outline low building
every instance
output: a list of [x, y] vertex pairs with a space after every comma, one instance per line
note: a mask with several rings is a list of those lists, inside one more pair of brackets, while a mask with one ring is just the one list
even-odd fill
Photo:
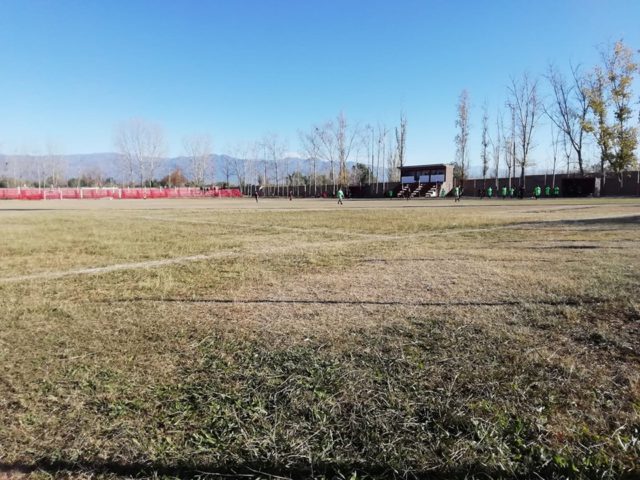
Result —
[[409, 192], [412, 196], [440, 196], [443, 189], [446, 195], [453, 187], [453, 165], [441, 164], [428, 164], [426, 165], [416, 165], [400, 167], [401, 190], [405, 192]]

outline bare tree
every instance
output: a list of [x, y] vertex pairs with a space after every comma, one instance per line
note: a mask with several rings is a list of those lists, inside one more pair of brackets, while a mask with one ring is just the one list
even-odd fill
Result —
[[236, 178], [242, 192], [245, 192], [246, 181], [248, 173], [250, 170], [250, 165], [249, 152], [250, 148], [245, 142], [237, 144], [233, 151], [234, 152], [233, 157], [231, 160], [231, 172]]
[[351, 154], [352, 149], [357, 142], [361, 137], [358, 125], [352, 126], [349, 125], [346, 118], [341, 111], [337, 119], [336, 128], [334, 131], [334, 135], [336, 139], [337, 154], [340, 167], [339, 176], [340, 183], [343, 187], [348, 185], [348, 176], [347, 163]]
[[584, 175], [583, 146], [583, 141], [589, 108], [588, 86], [586, 77], [579, 72], [579, 67], [572, 67], [572, 73], [573, 79], [572, 83], [567, 82], [561, 74], [551, 65], [546, 77], [553, 91], [552, 105], [548, 106], [542, 105], [545, 112], [552, 122], [567, 138], [577, 157], [580, 174]]
[[300, 132], [299, 134], [301, 146], [308, 161], [311, 165], [312, 174], [311, 183], [313, 186], [313, 195], [317, 195], [317, 163], [320, 156], [320, 139], [317, 133], [317, 129], [315, 129], [310, 132]]
[[456, 125], [458, 132], [455, 137], [456, 149], [456, 164], [460, 185], [462, 186], [468, 172], [468, 166], [469, 162], [468, 153], [468, 140], [470, 127], [469, 120], [469, 96], [466, 88], [460, 95], [457, 107]]
[[230, 179], [233, 173], [233, 160], [230, 155], [224, 153], [221, 157], [221, 162], [220, 167], [222, 176], [224, 179], [224, 185], [227, 189], [230, 184]]
[[562, 135], [562, 142], [564, 158], [565, 158], [566, 170], [567, 176], [571, 171], [571, 164], [572, 148], [568, 140], [566, 135]]
[[118, 125], [114, 137], [114, 143], [121, 156], [124, 171], [129, 184], [133, 183], [134, 174], [137, 174], [141, 187], [154, 179], [155, 172], [159, 166], [166, 151], [166, 146], [164, 132], [160, 125], [137, 118], [133, 118]]
[[[500, 166], [500, 153], [503, 146], [504, 138], [504, 134], [503, 119], [501, 113], [498, 111], [496, 118], [496, 131], [495, 135], [493, 139], [489, 139], [492, 148], [493, 170], [493, 175], [496, 187], [497, 188], [498, 186]], [[483, 189], [484, 187], [484, 181], [483, 183]]]
[[400, 120], [400, 125], [395, 130], [397, 155], [397, 159], [398, 167], [402, 168], [405, 164], [406, 146], [406, 130], [407, 122], [405, 114], [401, 111]]
[[[271, 163], [274, 169], [275, 177], [275, 194], [280, 195], [279, 185], [280, 187], [280, 175], [282, 174], [282, 170], [279, 166], [283, 159], [286, 148], [285, 142], [280, 139], [277, 134], [266, 134], [263, 140], [263, 145], [264, 145], [267, 158]], [[265, 177], [266, 175], [266, 167], [265, 169]]]
[[205, 179], [207, 172], [211, 172], [212, 148], [212, 143], [211, 136], [206, 134], [187, 136], [183, 140], [183, 146], [189, 161], [191, 175], [196, 186], [201, 187], [205, 184]]
[[358, 125], [350, 125], [341, 111], [335, 121], [329, 121], [322, 125], [314, 127], [314, 134], [316, 134], [318, 150], [321, 158], [330, 162], [330, 179], [333, 185], [333, 191], [334, 195], [336, 191], [335, 163], [338, 163], [339, 169], [338, 178], [341, 185], [346, 186], [348, 182], [348, 173], [346, 165], [352, 153], [353, 148], [361, 138], [360, 131]]
[[[390, 141], [391, 144], [388, 146], [386, 162], [387, 164], [387, 178], [389, 182], [392, 182], [400, 180], [400, 173], [398, 168], [399, 164], [399, 159], [398, 155], [399, 149], [397, 143], [396, 144], [392, 138]], [[384, 151], [387, 149], [383, 149], [383, 153]]]
[[[562, 134], [562, 130], [559, 128], [552, 128], [551, 133], [552, 159], [552, 188], [556, 187], [555, 186], [555, 180], [557, 164], [558, 154], [558, 148], [560, 141], [560, 137]], [[564, 135], [565, 145], [567, 144], [566, 140], [569, 138], [568, 135]]]
[[65, 176], [66, 166], [66, 159], [60, 152], [60, 147], [55, 144], [54, 142], [48, 141], [45, 147], [46, 151], [43, 169], [47, 178], [47, 183], [53, 187], [59, 187], [63, 182]]
[[513, 107], [515, 113], [517, 138], [517, 142], [520, 149], [520, 155], [517, 160], [518, 164], [521, 168], [520, 177], [520, 186], [525, 187], [525, 172], [530, 163], [530, 152], [533, 146], [532, 142], [534, 129], [539, 119], [539, 112], [541, 107], [537, 93], [537, 80], [531, 80], [526, 72], [519, 81], [512, 77], [509, 89], [511, 98], [510, 103]]
[[[502, 120], [499, 127], [501, 132], [504, 155], [503, 156], [504, 162], [507, 169], [508, 187], [512, 189], [513, 185], [512, 177], [515, 171], [516, 157], [516, 145], [515, 138], [516, 134], [515, 117], [515, 113], [513, 107], [509, 104], [510, 118], [510, 129], [508, 137], [505, 131]], [[498, 184], [496, 181], [496, 187]]]
[[[385, 188], [385, 181], [387, 177], [384, 173], [385, 149], [387, 138], [388, 130], [386, 126], [378, 123], [377, 128], [377, 137], [376, 160], [376, 177], [378, 178], [378, 182], [382, 179], [383, 189]], [[381, 162], [383, 163], [382, 168], [382, 177], [381, 176]], [[376, 188], [376, 194], [378, 191]]]
[[[488, 147], [490, 146], [489, 129], [489, 122], [488, 109], [486, 100], [483, 105], [482, 127], [481, 146], [482, 175], [483, 179], [483, 189], [485, 186], [485, 182], [487, 174], [489, 170], [489, 156]], [[495, 160], [494, 158], [495, 163], [499, 163]], [[498, 144], [499, 146], [499, 137], [498, 139]], [[498, 146], [498, 153], [500, 147]], [[494, 154], [496, 150], [494, 147]]]

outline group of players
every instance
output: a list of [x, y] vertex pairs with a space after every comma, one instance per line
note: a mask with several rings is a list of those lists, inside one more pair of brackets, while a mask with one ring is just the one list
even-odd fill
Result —
[[[494, 197], [503, 199], [510, 198], [518, 198], [523, 199], [525, 196], [525, 188], [521, 185], [517, 191], [515, 187], [502, 186], [500, 189], [489, 186], [487, 189], [478, 189], [478, 196], [481, 200], [486, 197], [490, 199]], [[552, 187], [548, 185], [544, 187], [544, 196], [558, 198], [560, 195], [560, 189], [558, 186]], [[460, 187], [456, 186], [453, 190], [453, 195], [456, 202], [460, 201], [463, 192]], [[533, 197], [539, 199], [542, 195], [543, 189], [538, 185], [536, 185], [533, 190]]]
[[[525, 198], [525, 188], [521, 186], [516, 192], [516, 187], [508, 187], [504, 186], [499, 189], [490, 186], [486, 189], [478, 189], [478, 196], [482, 198], [486, 197], [491, 199], [493, 197], [506, 199], [507, 198]], [[548, 185], [544, 187], [544, 197], [560, 197], [560, 189], [558, 186], [552, 187]], [[533, 190], [533, 195], [536, 199], [541, 197], [543, 190], [539, 185], [536, 185]]]

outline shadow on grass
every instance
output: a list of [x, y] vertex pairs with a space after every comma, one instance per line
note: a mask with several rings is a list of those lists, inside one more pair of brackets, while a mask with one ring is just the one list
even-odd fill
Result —
[[[455, 467], [447, 467], [425, 470], [412, 470], [398, 471], [384, 465], [368, 465], [344, 463], [318, 463], [287, 467], [271, 463], [258, 462], [233, 465], [220, 465], [179, 463], [175, 464], [160, 464], [136, 462], [96, 461], [73, 461], [43, 459], [33, 463], [19, 462], [10, 463], [0, 462], [0, 474], [5, 474], [10, 478], [15, 475], [27, 475], [38, 472], [44, 472], [55, 477], [79, 474], [117, 476], [133, 478], [164, 477], [184, 479], [191, 478], [269, 478], [274, 479], [319, 478], [399, 479], [457, 479], [556, 478], [563, 478], [567, 472], [561, 471], [547, 465], [540, 469], [535, 468], [520, 473], [508, 472], [495, 468], [488, 468], [483, 465], [470, 465], [465, 468]], [[624, 480], [637, 478], [632, 472], [615, 477]]]
[[575, 219], [546, 220], [527, 222], [521, 222], [510, 225], [513, 227], [528, 226], [535, 226], [570, 225], [574, 226], [587, 225], [608, 225], [631, 224], [635, 224], [640, 225], [640, 215], [621, 215], [623, 216], [599, 217], [595, 218]]
[[542, 305], [549, 306], [575, 306], [599, 304], [605, 301], [600, 299], [582, 299], [540, 300], [523, 300], [471, 301], [427, 301], [411, 302], [391, 300], [383, 300], [379, 301], [373, 300], [342, 300], [320, 299], [228, 299], [202, 298], [181, 298], [165, 297], [157, 298], [131, 297], [133, 298], [111, 299], [105, 300], [99, 303], [155, 302], [178, 303], [242, 304], [294, 304], [360, 306], [390, 306], [423, 307], [435, 306], [440, 307], [454, 307], [458, 306], [477, 307]]

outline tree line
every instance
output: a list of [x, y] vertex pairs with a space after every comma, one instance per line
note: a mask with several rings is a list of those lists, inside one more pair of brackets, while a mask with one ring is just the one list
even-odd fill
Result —
[[[480, 158], [483, 182], [490, 178], [497, 182], [501, 172], [505, 172], [511, 186], [512, 178], [519, 176], [520, 184], [524, 185], [526, 170], [533, 165], [531, 152], [534, 146], [534, 133], [538, 133], [542, 119], [547, 118], [551, 127], [552, 174], [554, 176], [563, 160], [567, 171], [574, 170], [581, 175], [596, 173], [605, 179], [608, 172], [616, 174], [622, 184], [623, 172], [637, 167], [638, 125], [640, 114], [636, 116], [632, 106], [639, 103], [632, 93], [633, 82], [640, 70], [632, 49], [619, 40], [613, 45], [599, 50], [600, 63], [589, 69], [571, 65], [569, 77], [563, 75], [555, 65], [551, 64], [544, 75], [533, 78], [526, 72], [518, 78], [512, 77], [507, 88], [507, 97], [503, 108], [497, 109], [494, 126], [491, 125], [487, 102], [482, 107]], [[470, 98], [468, 91], [463, 89], [456, 106], [455, 175], [460, 184], [468, 177], [469, 166]], [[590, 142], [597, 147], [598, 157], [593, 159], [586, 158], [585, 147]], [[544, 99], [540, 94], [541, 82], [549, 86], [549, 95]]]
[[18, 155], [5, 158], [4, 172], [0, 177], [0, 186], [32, 185], [37, 187], [84, 186], [187, 186], [203, 187], [215, 184], [240, 187], [246, 193], [260, 186], [267, 195], [286, 195], [291, 188], [297, 193], [318, 194], [321, 188], [328, 189], [330, 194], [349, 185], [393, 182], [399, 179], [398, 167], [404, 165], [406, 156], [407, 120], [405, 114], [401, 112], [398, 125], [391, 127], [380, 123], [376, 125], [351, 122], [342, 111], [336, 117], [313, 125], [298, 133], [298, 148], [303, 158], [291, 157], [287, 154], [289, 141], [274, 133], [268, 133], [258, 140], [238, 143], [216, 164], [213, 152], [213, 140], [211, 134], [203, 133], [185, 136], [182, 141], [181, 155], [186, 161], [186, 168], [175, 170], [162, 178], [158, 178], [158, 172], [166, 169], [168, 146], [165, 130], [159, 123], [139, 118], [128, 119], [115, 126], [113, 136], [113, 144], [117, 154], [118, 178], [105, 178], [99, 167], [92, 166], [73, 178], [66, 178], [66, 158], [51, 147], [46, 155]]

